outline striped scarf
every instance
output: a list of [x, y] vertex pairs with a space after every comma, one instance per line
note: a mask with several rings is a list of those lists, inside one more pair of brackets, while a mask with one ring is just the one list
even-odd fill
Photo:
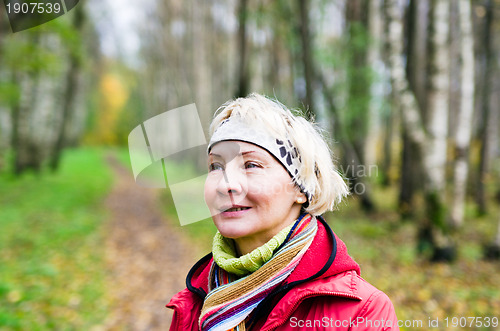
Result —
[[298, 264], [300, 260], [309, 247], [317, 231], [317, 219], [308, 214], [303, 214], [294, 224], [283, 244], [279, 247], [270, 260], [256, 271], [239, 279], [235, 276], [218, 267], [216, 263], [212, 262], [209, 278], [209, 292], [205, 299], [201, 312], [199, 323], [202, 330], [207, 331], [245, 330], [245, 320], [265, 297], [278, 287], [291, 273]]

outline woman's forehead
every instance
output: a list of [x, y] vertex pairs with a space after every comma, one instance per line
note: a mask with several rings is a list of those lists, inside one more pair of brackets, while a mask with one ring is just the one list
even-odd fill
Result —
[[254, 144], [241, 141], [231, 140], [229, 141], [222, 141], [214, 145], [211, 149], [209, 155], [213, 156], [226, 157], [234, 157], [240, 155], [256, 155], [264, 157], [272, 157], [266, 150]]

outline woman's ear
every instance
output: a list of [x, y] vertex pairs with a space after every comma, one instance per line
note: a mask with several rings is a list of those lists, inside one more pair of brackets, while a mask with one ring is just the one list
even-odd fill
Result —
[[306, 202], [307, 200], [304, 193], [301, 193], [297, 196], [296, 201], [298, 204], [302, 204]]

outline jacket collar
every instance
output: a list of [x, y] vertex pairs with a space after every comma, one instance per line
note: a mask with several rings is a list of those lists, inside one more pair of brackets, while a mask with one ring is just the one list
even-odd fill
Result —
[[[344, 283], [337, 283], [337, 287], [333, 292], [331, 286], [331, 276], [343, 274], [347, 271], [351, 271], [358, 274], [360, 273], [359, 265], [347, 254], [347, 249], [345, 245], [334, 233], [322, 217], [318, 217], [318, 231], [311, 245], [295, 269], [280, 288], [266, 297], [253, 312], [253, 319], [258, 320], [268, 320], [267, 314], [272, 311], [274, 316], [278, 318], [284, 316], [284, 313], [276, 313], [284, 309], [290, 311], [304, 299], [311, 296], [318, 295], [332, 295], [345, 297], [355, 299], [360, 299], [353, 292], [349, 286], [342, 286]], [[276, 306], [274, 310], [273, 306], [279, 302], [287, 304]], [[295, 294], [301, 292], [300, 296]]]
[[[301, 260], [295, 269], [285, 281], [279, 292], [283, 295], [291, 288], [312, 280], [321, 279], [342, 273], [346, 271], [353, 270], [358, 274], [360, 273], [359, 265], [348, 255], [346, 246], [333, 232], [321, 215], [318, 219], [318, 231], [310, 247]], [[209, 253], [197, 262], [191, 269], [186, 278], [186, 285], [189, 290], [204, 299], [208, 291], [208, 277], [211, 263], [213, 262], [212, 253]]]

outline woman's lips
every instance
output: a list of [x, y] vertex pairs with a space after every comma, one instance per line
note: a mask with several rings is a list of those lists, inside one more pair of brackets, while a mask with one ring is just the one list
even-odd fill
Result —
[[239, 217], [245, 214], [252, 208], [250, 207], [236, 206], [234, 207], [226, 208], [220, 213], [225, 217], [231, 218], [235, 217]]

